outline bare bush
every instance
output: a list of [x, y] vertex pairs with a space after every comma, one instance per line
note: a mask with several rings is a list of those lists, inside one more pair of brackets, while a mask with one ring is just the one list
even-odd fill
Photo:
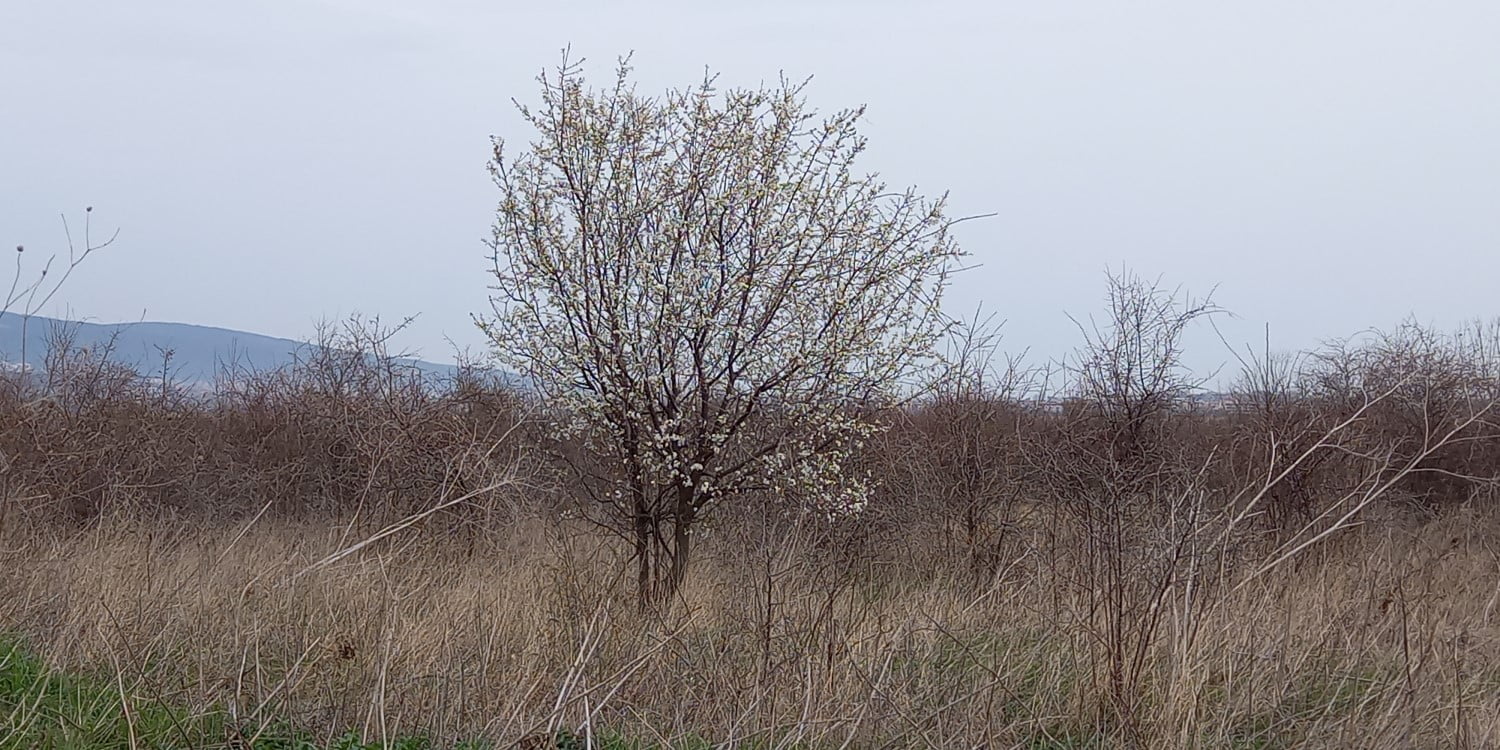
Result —
[[[1461, 334], [1445, 335], [1408, 320], [1391, 333], [1375, 332], [1361, 342], [1334, 342], [1317, 354], [1308, 375], [1310, 393], [1334, 415], [1346, 415], [1361, 407], [1375, 394], [1384, 394], [1378, 405], [1367, 411], [1372, 443], [1390, 448], [1394, 462], [1409, 468], [1399, 489], [1427, 507], [1464, 502], [1476, 486], [1491, 484], [1500, 478], [1500, 462], [1493, 446], [1500, 435], [1491, 416], [1496, 397], [1493, 361], [1485, 343], [1472, 335], [1467, 342]], [[1446, 437], [1441, 447], [1431, 444], [1436, 435]]]
[[1183, 597], [1183, 621], [1193, 619], [1202, 597], [1190, 594], [1218, 570], [1212, 544], [1218, 526], [1205, 479], [1212, 457], [1193, 450], [1191, 441], [1182, 439], [1190, 397], [1198, 386], [1180, 364], [1183, 334], [1193, 322], [1215, 312], [1211, 302], [1193, 300], [1129, 273], [1108, 276], [1108, 316], [1104, 324], [1079, 325], [1085, 342], [1065, 372], [1071, 379], [1067, 391], [1074, 399], [1061, 416], [1031, 438], [1027, 451], [1043, 479], [1039, 488], [1056, 510], [1067, 512], [1076, 532], [1066, 536], [1081, 546], [1074, 566], [1061, 577], [1081, 595], [1082, 608], [1071, 615], [1093, 638], [1103, 656], [1095, 676], [1106, 689], [1103, 720], [1135, 743], [1143, 733], [1142, 701], [1156, 637], [1168, 621], [1176, 597]]
[[[139, 364], [117, 361], [109, 347], [87, 351], [76, 346], [66, 325], [54, 334], [45, 370], [35, 374], [36, 398], [6, 400], [0, 447], [7, 454], [14, 515], [93, 524], [112, 516], [191, 516], [215, 523], [269, 512], [273, 517], [336, 516], [353, 525], [381, 525], [430, 506], [438, 499], [478, 491], [519, 464], [534, 465], [521, 451], [526, 404], [490, 376], [469, 368], [452, 382], [439, 382], [406, 364], [384, 346], [394, 331], [374, 321], [351, 320], [340, 328], [326, 327], [295, 364], [267, 372], [227, 363], [209, 392], [141, 374]], [[431, 520], [474, 541], [481, 529], [508, 522], [520, 512], [511, 495], [484, 494]]]
[[[418, 731], [441, 743], [466, 739], [553, 744], [627, 735], [648, 743], [794, 746], [1491, 747], [1499, 740], [1500, 560], [1495, 551], [1497, 328], [1474, 325], [1453, 336], [1408, 326], [1299, 354], [1247, 356], [1243, 378], [1225, 405], [1188, 398], [1198, 381], [1175, 365], [1186, 313], [1201, 308], [1152, 284], [1117, 278], [1111, 318], [1089, 329], [1059, 408], [1040, 396], [1042, 378], [997, 355], [995, 329], [970, 324], [920, 399], [859, 404], [879, 435], [847, 457], [849, 473], [869, 477], [864, 513], [831, 515], [757, 491], [695, 523], [700, 551], [669, 606], [641, 614], [632, 545], [573, 518], [579, 499], [600, 488], [566, 469], [587, 464], [587, 444], [557, 438], [549, 419], [562, 409], [500, 373], [465, 367], [452, 379], [422, 375], [389, 348], [395, 329], [364, 319], [324, 327], [294, 365], [266, 372], [227, 363], [209, 388], [174, 382], [173, 359], [123, 363], [109, 346], [86, 351], [58, 327], [41, 371], [11, 374], [0, 397], [0, 450], [6, 502], [0, 509], [0, 621], [61, 667], [106, 673], [125, 700], [189, 706], [196, 713], [226, 716], [232, 741], [248, 741], [265, 721], [285, 720], [329, 739], [353, 728], [370, 742]], [[770, 410], [754, 426], [756, 440], [775, 439], [793, 413]], [[0, 715], [0, 733], [34, 719], [24, 705]]]
[[[880, 479], [879, 501], [860, 518], [862, 524], [903, 529], [902, 534], [940, 545], [930, 553], [938, 559], [963, 560], [975, 586], [990, 586], [1003, 571], [1005, 555], [1012, 551], [1019, 526], [1032, 510], [1024, 498], [1029, 482], [1020, 442], [1038, 415], [1029, 402], [1038, 387], [1038, 374], [1024, 366], [1019, 358], [1004, 358], [999, 354], [1000, 326], [977, 316], [954, 329], [942, 362], [911, 403], [884, 415], [894, 426], [873, 443], [865, 458], [871, 474]], [[923, 555], [919, 550], [905, 549], [902, 556], [908, 559]]]

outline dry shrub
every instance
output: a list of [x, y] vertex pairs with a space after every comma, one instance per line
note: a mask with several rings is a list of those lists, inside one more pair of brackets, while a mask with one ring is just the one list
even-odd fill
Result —
[[1200, 308], [1133, 278], [1115, 280], [1112, 321], [1092, 332], [1058, 405], [1039, 396], [1041, 382], [1016, 364], [993, 365], [994, 338], [977, 327], [926, 397], [878, 411], [888, 428], [857, 458], [878, 489], [863, 514], [838, 516], [752, 493], [694, 529], [701, 555], [671, 603], [642, 611], [630, 574], [630, 544], [589, 522], [586, 491], [564, 471], [569, 446], [537, 431], [527, 415], [544, 407], [479, 369], [439, 382], [404, 364], [377, 321], [326, 329], [295, 365], [266, 373], [227, 366], [209, 389], [172, 382], [167, 356], [158, 376], [141, 375], [101, 351], [83, 351], [58, 330], [44, 372], [9, 374], [0, 389], [0, 588], [0, 629], [21, 633], [57, 666], [99, 672], [153, 700], [229, 712], [246, 727], [275, 717], [333, 736], [352, 726], [373, 739], [423, 730], [444, 741], [479, 736], [507, 741], [557, 731], [620, 731], [645, 741], [793, 747], [1329, 747], [1493, 746], [1500, 741], [1500, 563], [1494, 481], [1500, 466], [1495, 419], [1500, 345], [1493, 326], [1446, 337], [1412, 326], [1294, 357], [1254, 356], [1227, 406], [1205, 408], [1176, 364], [1180, 332]]
[[[352, 726], [374, 739], [424, 729], [445, 742], [478, 735], [507, 741], [558, 727], [621, 731], [650, 741], [683, 742], [696, 735], [731, 744], [762, 740], [816, 747], [1115, 745], [1127, 739], [1108, 719], [1108, 685], [1093, 673], [1107, 654], [1082, 616], [1088, 603], [1041, 561], [1025, 564], [1006, 585], [981, 590], [941, 569], [839, 568], [815, 551], [817, 530], [762, 550], [763, 560], [714, 557], [695, 568], [671, 611], [642, 617], [623, 568], [628, 550], [585, 528], [536, 519], [490, 539], [472, 556], [429, 529], [390, 539], [323, 568], [311, 565], [341, 547], [339, 524], [324, 520], [262, 521], [225, 529], [117, 525], [90, 533], [10, 539], [1, 582], [13, 594], [0, 607], [7, 628], [21, 630], [57, 665], [86, 672], [117, 667], [132, 693], [172, 703], [228, 710], [249, 726], [266, 717], [291, 720], [331, 737]], [[1191, 623], [1174, 607], [1147, 653], [1133, 740], [1151, 747], [1323, 747], [1492, 746], [1500, 737], [1500, 660], [1494, 600], [1500, 581], [1492, 540], [1500, 518], [1471, 511], [1412, 533], [1369, 530], [1350, 534], [1294, 571], [1279, 568], [1214, 601]]]
[[[339, 328], [325, 327], [294, 364], [265, 372], [226, 364], [211, 387], [139, 375], [137, 366], [115, 360], [109, 347], [91, 350], [76, 347], [67, 328], [55, 332], [46, 370], [35, 377], [14, 373], [0, 390], [0, 453], [7, 457], [8, 513], [16, 517], [86, 526], [113, 518], [184, 517], [207, 523], [224, 523], [266, 512], [275, 518], [348, 516], [367, 526], [401, 518], [440, 499], [479, 490], [516, 465], [531, 463], [521, 450], [525, 405], [520, 395], [498, 386], [493, 375], [469, 366], [445, 381], [424, 373], [385, 347], [394, 330], [356, 318]], [[506, 523], [515, 499], [495, 495], [452, 508], [434, 521], [473, 536], [481, 526]]]

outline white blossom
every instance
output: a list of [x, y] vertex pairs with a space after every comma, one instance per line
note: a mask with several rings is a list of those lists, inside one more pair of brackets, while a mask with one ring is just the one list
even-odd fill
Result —
[[648, 515], [653, 527], [689, 525], [707, 506], [752, 492], [771, 492], [829, 514], [856, 513], [868, 499], [868, 480], [846, 472], [849, 456], [874, 430], [865, 415], [870, 405], [896, 396], [902, 382], [922, 366], [945, 327], [937, 304], [959, 255], [941, 199], [929, 202], [911, 190], [893, 192], [875, 176], [852, 169], [866, 142], [856, 131], [860, 110], [842, 111], [820, 120], [804, 104], [803, 85], [719, 91], [712, 80], [653, 99], [635, 93], [623, 64], [612, 89], [587, 90], [577, 68], [566, 63], [553, 75], [542, 75], [542, 106], [520, 109], [538, 137], [513, 157], [497, 138], [492, 171], [502, 194], [493, 236], [494, 317], [481, 323], [502, 363], [525, 375], [560, 410], [559, 433], [581, 438], [619, 482], [610, 495], [622, 522]]

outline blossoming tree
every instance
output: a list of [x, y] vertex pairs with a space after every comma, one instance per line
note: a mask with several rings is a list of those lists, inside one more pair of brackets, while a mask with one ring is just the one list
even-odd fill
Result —
[[938, 303], [961, 254], [940, 200], [928, 201], [910, 189], [896, 192], [852, 166], [866, 144], [855, 128], [861, 112], [851, 109], [821, 119], [806, 106], [802, 83], [719, 91], [713, 79], [654, 98], [636, 94], [624, 63], [610, 89], [588, 89], [579, 68], [565, 61], [554, 73], [541, 75], [541, 106], [517, 106], [537, 137], [513, 157], [497, 137], [491, 170], [502, 195], [493, 232], [494, 315], [479, 320], [501, 362], [526, 377], [554, 409], [559, 429], [588, 467], [590, 507], [633, 542], [642, 600], [670, 597], [684, 577], [695, 523], [716, 506], [753, 493], [774, 493], [827, 514], [854, 513], [865, 502], [868, 483], [847, 468], [849, 452], [873, 431], [868, 406], [894, 395], [928, 356], [947, 325]]

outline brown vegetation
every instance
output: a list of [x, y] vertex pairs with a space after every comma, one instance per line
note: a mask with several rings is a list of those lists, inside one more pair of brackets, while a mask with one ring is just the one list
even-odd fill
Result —
[[830, 517], [782, 500], [746, 495], [697, 531], [700, 554], [671, 605], [641, 611], [630, 575], [630, 541], [590, 523], [533, 403], [473, 370], [448, 383], [428, 382], [387, 355], [384, 332], [358, 325], [332, 331], [303, 363], [274, 373], [227, 370], [212, 391], [199, 394], [57, 342], [47, 372], [0, 382], [0, 629], [20, 634], [57, 666], [110, 673], [133, 696], [228, 712], [247, 724], [273, 717], [333, 735], [352, 725], [374, 739], [422, 729], [442, 740], [479, 736], [507, 742], [557, 729], [618, 732], [667, 745], [698, 737], [717, 743], [771, 747], [1497, 747], [1500, 737], [1500, 529], [1493, 479], [1500, 474], [1496, 327], [1443, 336], [1415, 325], [1294, 358], [1247, 356], [1244, 377], [1222, 409], [1196, 407], [1176, 361], [1181, 323], [1207, 310], [1130, 277], [1113, 280], [1115, 314], [1087, 342], [1054, 398], [1040, 398], [1036, 374], [990, 366], [991, 341], [976, 333], [925, 399], [883, 412], [887, 427], [859, 456], [878, 490], [862, 514]]

